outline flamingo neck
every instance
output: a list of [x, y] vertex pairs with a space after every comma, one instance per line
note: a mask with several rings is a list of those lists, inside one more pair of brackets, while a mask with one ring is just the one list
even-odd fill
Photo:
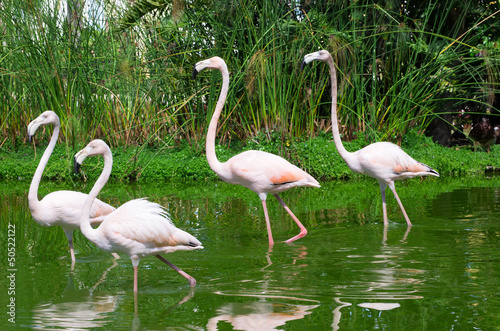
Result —
[[335, 145], [340, 155], [344, 160], [345, 162], [349, 164], [348, 160], [349, 160], [352, 153], [348, 152], [344, 147], [342, 143], [339, 131], [337, 112], [337, 82], [336, 71], [332, 56], [327, 61], [330, 70], [331, 82], [332, 85], [331, 90], [331, 97], [332, 99], [331, 110], [332, 132], [334, 140]]
[[227, 95], [229, 87], [229, 74], [227, 66], [222, 66], [220, 69], [222, 76], [222, 86], [218, 100], [213, 114], [210, 122], [207, 134], [206, 143], [206, 150], [207, 160], [212, 170], [220, 176], [223, 171], [222, 163], [218, 161], [215, 151], [215, 139], [217, 130], [217, 126], [218, 120], [222, 111]]
[[54, 128], [52, 136], [50, 141], [41, 158], [34, 175], [30, 186], [28, 196], [29, 206], [31, 210], [36, 209], [40, 202], [38, 199], [38, 190], [39, 186], [44, 170], [53, 151], [55, 147], [58, 137], [60, 129], [60, 123], [54, 123]]
[[82, 211], [80, 215], [80, 225], [81, 231], [87, 239], [91, 241], [99, 247], [98, 243], [99, 239], [99, 233], [98, 229], [93, 229], [90, 224], [90, 216], [91, 208], [97, 196], [107, 182], [109, 178], [111, 173], [113, 160], [110, 149], [103, 154], [104, 161], [104, 165], [103, 170], [97, 180], [92, 189], [89, 193], [82, 208]]

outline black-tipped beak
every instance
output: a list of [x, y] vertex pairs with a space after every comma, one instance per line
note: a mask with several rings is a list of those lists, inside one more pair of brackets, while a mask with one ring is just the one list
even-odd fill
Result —
[[76, 158], [74, 158], [74, 170], [75, 174], [78, 174], [80, 169], [80, 166], [82, 166], [78, 163]]
[[28, 139], [30, 143], [32, 142], [33, 138], [33, 136], [32, 135], [28, 135]]
[[197, 74], [199, 73], [197, 69], [195, 68], [194, 67], [192, 74], [192, 78], [195, 79], [196, 79]]
[[302, 61], [301, 65], [301, 69], [302, 71], [307, 64], [305, 61]]

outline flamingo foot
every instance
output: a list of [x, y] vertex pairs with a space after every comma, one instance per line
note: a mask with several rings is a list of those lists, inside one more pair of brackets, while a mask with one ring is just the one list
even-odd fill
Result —
[[196, 278], [194, 278], [191, 276], [188, 277], [190, 278], [187, 278], [190, 287], [195, 287], [197, 283], [195, 279]]
[[160, 255], [155, 255], [157, 258], [163, 262], [176, 271], [185, 278], [187, 279], [190, 286], [190, 287], [194, 287], [196, 286], [196, 282], [195, 278], [194, 278], [170, 262]]
[[290, 243], [303, 237], [307, 235], [307, 230], [304, 228], [299, 234], [285, 241], [285, 243]]
[[270, 222], [270, 221], [267, 208], [266, 200], [262, 200], [262, 202], [265, 218], [267, 231], [268, 233], [269, 244], [270, 250], [273, 246], [274, 244]]

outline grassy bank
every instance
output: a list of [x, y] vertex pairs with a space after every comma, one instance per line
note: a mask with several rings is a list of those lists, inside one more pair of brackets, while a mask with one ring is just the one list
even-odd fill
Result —
[[[204, 145], [201, 143], [193, 147], [186, 144], [168, 148], [154, 148], [138, 146], [131, 146], [113, 149], [114, 162], [112, 178], [125, 181], [181, 180], [185, 179], [196, 180], [213, 180], [217, 178], [209, 167], [205, 157]], [[275, 132], [268, 135], [260, 134], [245, 143], [234, 143], [230, 145], [218, 145], [216, 150], [219, 160], [224, 161], [243, 150], [256, 149], [271, 152], [279, 155], [307, 171], [319, 180], [325, 180], [357, 177], [347, 167], [336, 151], [331, 134], [325, 133], [311, 139], [284, 140]], [[402, 148], [414, 158], [434, 168], [442, 175], [468, 175], [484, 173], [488, 167], [500, 169], [500, 145], [492, 146], [490, 153], [479, 150], [475, 151], [469, 146], [458, 148], [448, 148], [435, 144], [428, 138], [411, 131], [403, 137]], [[15, 148], [5, 143], [0, 150], [0, 180], [31, 180], [46, 145], [45, 141], [35, 145], [19, 145]], [[102, 158], [90, 158], [83, 168], [83, 175], [73, 175], [73, 156], [83, 145], [74, 150], [72, 146], [58, 144], [44, 172], [44, 179], [57, 180], [75, 180], [84, 175], [95, 180], [102, 169]], [[369, 144], [362, 136], [357, 138], [344, 144], [347, 150], [354, 151]]]

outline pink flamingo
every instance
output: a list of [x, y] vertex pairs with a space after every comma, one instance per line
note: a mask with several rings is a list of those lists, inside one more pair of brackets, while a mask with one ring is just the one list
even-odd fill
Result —
[[[80, 222], [79, 215], [87, 195], [81, 192], [69, 191], [60, 191], [52, 192], [44, 197], [40, 202], [38, 199], [38, 190], [43, 172], [53, 151], [57, 141], [60, 129], [60, 120], [56, 113], [52, 111], [45, 111], [28, 125], [28, 135], [30, 143], [37, 129], [42, 126], [53, 124], [54, 130], [50, 142], [43, 155], [37, 168], [31, 183], [28, 196], [29, 206], [33, 219], [39, 224], [43, 226], [49, 227], [58, 225], [62, 227], [67, 237], [70, 249], [72, 264], [76, 263], [73, 244], [73, 231], [80, 228]], [[99, 224], [102, 220], [104, 216], [114, 211], [115, 208], [100, 200], [96, 199], [91, 209], [90, 214], [92, 224]]]
[[99, 227], [95, 229], [91, 227], [89, 217], [91, 206], [99, 192], [103, 188], [110, 176], [113, 161], [111, 151], [107, 144], [99, 138], [92, 141], [83, 149], [75, 155], [75, 171], [77, 172], [86, 157], [91, 156], [102, 155], [104, 159], [104, 168], [100, 176], [94, 185], [83, 206], [80, 217], [80, 225], [82, 233], [101, 250], [109, 252], [122, 252], [130, 256], [134, 270], [134, 292], [137, 292], [137, 275], [140, 258], [150, 255], [154, 255], [188, 280], [191, 287], [196, 286], [196, 280], [164, 258], [160, 254], [183, 250], [184, 251], [202, 249], [201, 243], [194, 237], [188, 233], [175, 227], [170, 219], [168, 214], [161, 205], [149, 201], [145, 199], [135, 199], [127, 202], [119, 207], [112, 213], [105, 216], [103, 221]]
[[271, 192], [300, 228], [300, 233], [285, 242], [289, 243], [303, 237], [307, 234], [307, 230], [280, 197], [278, 193], [286, 191], [294, 187], [320, 187], [319, 183], [309, 174], [280, 157], [270, 153], [254, 150], [246, 151], [233, 157], [224, 163], [218, 161], [215, 151], [215, 139], [218, 120], [225, 102], [229, 86], [229, 74], [226, 63], [219, 57], [212, 58], [196, 63], [193, 72], [193, 79], [201, 71], [205, 69], [216, 69], [221, 72], [223, 81], [219, 98], [208, 129], [206, 144], [207, 159], [211, 168], [223, 181], [233, 184], [238, 184], [246, 187], [258, 194], [263, 206], [270, 247], [274, 244], [266, 202], [267, 195]]
[[397, 201], [406, 220], [408, 226], [412, 226], [401, 201], [395, 189], [394, 181], [421, 176], [431, 175], [439, 177], [439, 173], [426, 165], [413, 159], [398, 146], [389, 142], [378, 142], [367, 146], [362, 149], [352, 153], [347, 151], [344, 147], [341, 140], [339, 132], [337, 114], [337, 86], [336, 69], [331, 54], [325, 50], [319, 51], [305, 55], [304, 59], [302, 63], [302, 68], [313, 60], [317, 60], [325, 62], [329, 65], [332, 85], [331, 93], [332, 93], [331, 115], [332, 121], [332, 131], [335, 145], [340, 155], [347, 164], [350, 169], [354, 172], [367, 175], [378, 180], [382, 197], [383, 208], [384, 226], [388, 226], [385, 192], [386, 186], [389, 186]]

